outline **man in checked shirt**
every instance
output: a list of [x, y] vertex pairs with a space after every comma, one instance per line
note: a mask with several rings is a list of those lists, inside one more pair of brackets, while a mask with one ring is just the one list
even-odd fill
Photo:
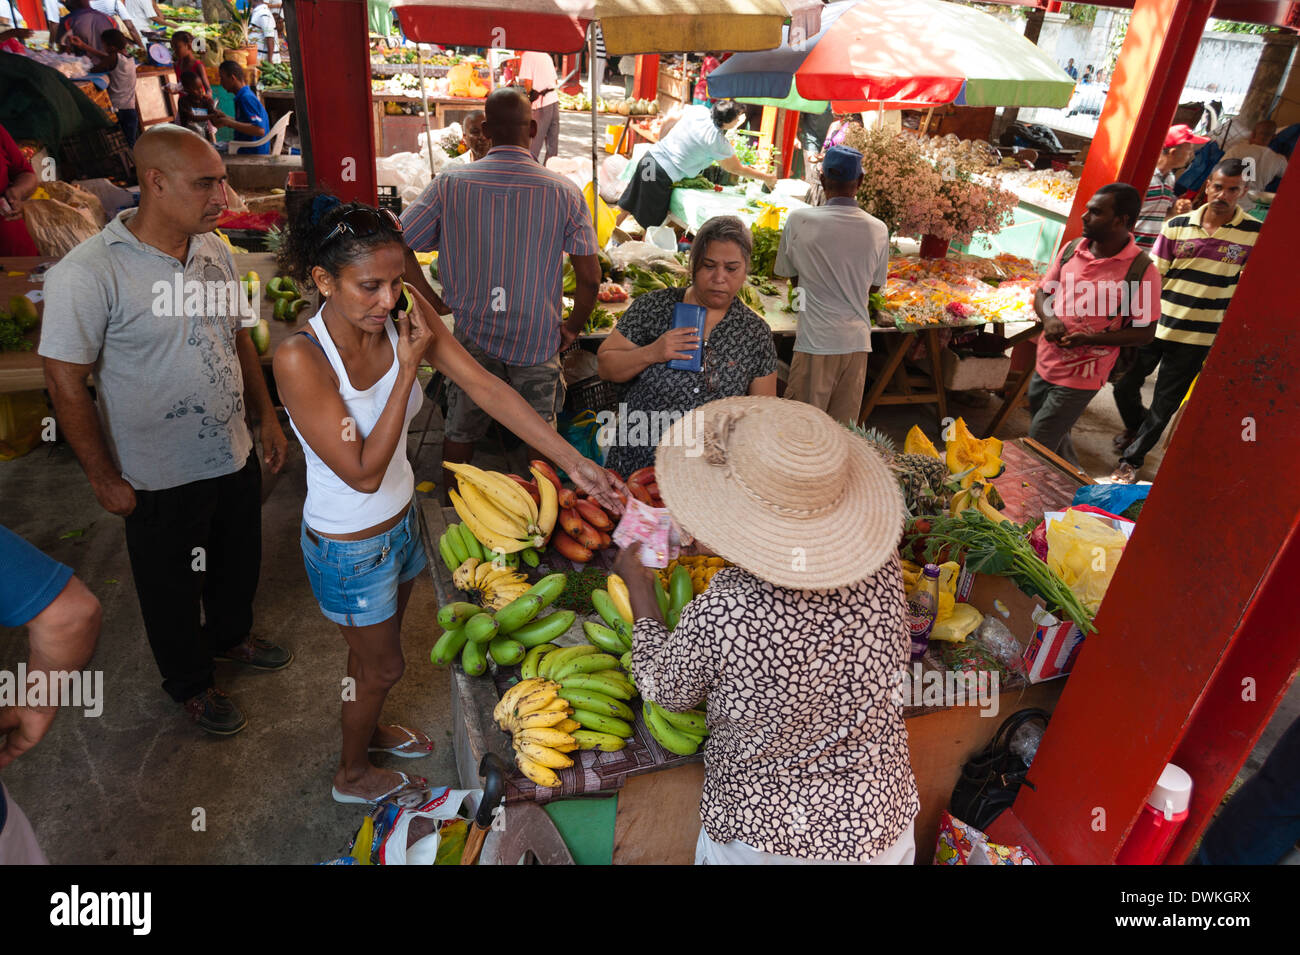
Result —
[[[579, 190], [568, 179], [537, 164], [528, 149], [536, 128], [527, 94], [513, 87], [495, 90], [486, 100], [484, 132], [494, 146], [484, 158], [466, 166], [453, 166], [437, 176], [401, 216], [408, 250], [437, 250], [443, 300], [455, 315], [455, 336], [477, 361], [523, 396], [543, 419], [553, 424], [565, 398], [559, 351], [576, 341], [593, 308], [601, 277], [597, 241], [588, 209]], [[470, 462], [477, 442], [486, 434], [491, 418], [450, 381], [443, 453], [444, 462]], [[572, 313], [567, 321], [562, 320], [563, 255], [571, 258], [577, 282]], [[429, 287], [412, 252], [408, 252], [406, 280], [422, 291]], [[444, 472], [445, 486], [453, 484], [450, 472]]]

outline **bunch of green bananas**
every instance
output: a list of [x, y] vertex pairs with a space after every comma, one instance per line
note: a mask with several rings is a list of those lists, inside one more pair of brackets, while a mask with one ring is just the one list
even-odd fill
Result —
[[498, 555], [484, 547], [464, 523], [451, 524], [438, 542], [439, 552], [448, 570], [454, 574], [469, 558], [474, 557], [481, 561], [502, 562], [511, 569], [518, 569], [521, 562], [529, 567], [537, 567], [540, 561], [540, 554], [535, 548], [529, 547], [517, 552]]
[[264, 88], [275, 89], [288, 89], [293, 87], [293, 79], [291, 66], [287, 63], [268, 63], [260, 66], [260, 83]]
[[626, 271], [626, 275], [632, 282], [631, 297], [635, 298], [647, 292], [660, 290], [671, 286], [658, 274], [634, 265], [629, 265]]
[[556, 695], [572, 707], [571, 718], [576, 725], [569, 730], [579, 749], [614, 751], [622, 749], [633, 734], [634, 711], [627, 703], [636, 696], [635, 687], [620, 669], [618, 658], [591, 645], [559, 648], [552, 644], [542, 644], [529, 649], [520, 668], [524, 681], [538, 679], [556, 684]]
[[643, 719], [652, 736], [663, 748], [676, 755], [691, 755], [698, 751], [708, 733], [705, 713], [697, 708], [679, 713], [668, 710], [649, 700], [644, 700], [642, 708]]
[[564, 574], [551, 574], [531, 586], [517, 585], [524, 588], [515, 597], [494, 612], [469, 602], [452, 602], [438, 611], [438, 623], [445, 630], [432, 650], [431, 659], [436, 665], [450, 664], [459, 653], [463, 669], [471, 676], [480, 676], [486, 671], [488, 654], [500, 666], [520, 664], [531, 649], [550, 642], [572, 627], [576, 614], [568, 610], [552, 613], [539, 619], [534, 619], [563, 592], [566, 579]]
[[765, 310], [758, 290], [752, 285], [747, 282], [741, 285], [738, 296], [745, 305], [761, 316], [765, 315]]

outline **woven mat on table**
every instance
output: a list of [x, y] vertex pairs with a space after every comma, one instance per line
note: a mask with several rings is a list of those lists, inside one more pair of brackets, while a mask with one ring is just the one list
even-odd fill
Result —
[[[574, 758], [574, 767], [556, 770], [562, 785], [556, 789], [540, 787], [514, 769], [507, 783], [506, 802], [528, 800], [544, 803], [554, 799], [621, 789], [627, 776], [701, 760], [702, 752], [684, 757], [668, 753], [653, 740], [638, 711], [634, 726], [634, 736], [623, 750], [615, 752], [576, 751], [570, 755]], [[518, 678], [518, 667], [506, 667], [495, 670], [493, 677], [499, 694], [504, 693]], [[632, 709], [638, 710], [638, 703]]]
[[1032, 518], [1040, 519], [1045, 512], [1062, 511], [1068, 508], [1081, 485], [1080, 481], [1012, 441], [1006, 441], [1003, 447], [1003, 458], [1006, 468], [1003, 474], [991, 482], [996, 486], [1006, 505], [1004, 512], [1012, 521], [1023, 522]]

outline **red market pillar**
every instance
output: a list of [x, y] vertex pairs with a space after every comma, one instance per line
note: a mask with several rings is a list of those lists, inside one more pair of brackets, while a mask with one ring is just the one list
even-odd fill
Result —
[[313, 186], [329, 189], [344, 200], [375, 204], [377, 197], [374, 133], [371, 92], [371, 66], [369, 57], [367, 10], [365, 3], [311, 2], [292, 0], [297, 19], [300, 73], [310, 133], [311, 154], [308, 174]]
[[[1289, 226], [1300, 219], [1300, 174], [1288, 171], [1264, 223], [1146, 504], [1075, 666], [1033, 762], [1027, 788], [989, 830], [995, 842], [1029, 844], [1057, 864], [1113, 863], [1165, 764], [1171, 761], [1190, 773], [1194, 788], [1188, 817], [1164, 862], [1183, 863], [1295, 677], [1300, 661], [1300, 630], [1294, 624], [1294, 582], [1300, 571], [1300, 486], [1278, 478], [1300, 466], [1293, 425], [1300, 415], [1300, 383], [1291, 357], [1300, 349], [1300, 310], [1282, 277], [1295, 270]], [[1146, 55], [1126, 45], [1120, 63], [1131, 71], [1133, 61]], [[1161, 78], [1176, 90], [1182, 87], [1182, 73]], [[1182, 41], [1194, 51], [1200, 35], [1188, 32]]]
[[1216, 0], [1137, 0], [1095, 135], [1091, 144], [1062, 242], [1081, 235], [1081, 218], [1088, 199], [1102, 186], [1114, 181], [1126, 182], [1145, 192], [1209, 17]]
[[659, 55], [638, 55], [636, 59], [636, 66], [632, 98], [639, 99], [658, 99], [658, 89]]
[[779, 166], [779, 174], [781, 178], [789, 178], [791, 171], [794, 152], [798, 145], [798, 131], [802, 114], [793, 110], [782, 110], [778, 135], [778, 147], [780, 155]]
[[28, 29], [39, 31], [48, 29], [52, 32], [55, 24], [47, 24], [41, 0], [16, 0], [16, 5], [24, 20]]

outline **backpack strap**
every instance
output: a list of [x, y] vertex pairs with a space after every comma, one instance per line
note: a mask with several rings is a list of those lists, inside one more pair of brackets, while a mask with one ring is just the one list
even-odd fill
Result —
[[1064, 268], [1065, 264], [1075, 255], [1084, 238], [1080, 237], [1070, 241], [1065, 247], [1058, 263], [1058, 268]]
[[1126, 275], [1126, 281], [1131, 288], [1136, 283], [1142, 280], [1149, 266], [1153, 264], [1153, 261], [1147, 252], [1143, 250], [1139, 250], [1132, 262]]

